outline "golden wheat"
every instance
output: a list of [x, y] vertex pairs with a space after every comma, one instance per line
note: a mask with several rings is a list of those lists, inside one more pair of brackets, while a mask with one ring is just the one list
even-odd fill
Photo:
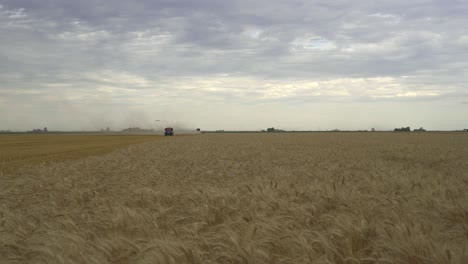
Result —
[[323, 133], [311, 134], [273, 134], [207, 134], [191, 137], [178, 137], [126, 147], [105, 155], [28, 168], [0, 177], [0, 263], [6, 263], [453, 263], [468, 263], [468, 136], [464, 134]]

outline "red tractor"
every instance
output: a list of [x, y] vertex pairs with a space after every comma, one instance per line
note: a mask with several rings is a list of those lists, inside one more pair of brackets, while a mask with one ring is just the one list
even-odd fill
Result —
[[167, 136], [174, 136], [174, 133], [173, 128], [167, 127], [169, 128], [165, 128], [165, 132], [164, 135]]

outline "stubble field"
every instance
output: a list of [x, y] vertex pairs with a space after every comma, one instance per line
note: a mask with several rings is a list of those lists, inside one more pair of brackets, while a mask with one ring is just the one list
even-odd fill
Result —
[[468, 135], [459, 133], [321, 133], [309, 134], [274, 133], [270, 134], [205, 134], [188, 137], [176, 137], [125, 147], [108, 154], [20, 169], [0, 177], [0, 263], [458, 263], [468, 263]]
[[22, 167], [40, 164], [45, 164], [53, 162], [69, 160], [85, 157], [105, 154], [123, 146], [161, 139], [163, 136], [153, 135], [108, 134], [0, 134], [0, 175], [3, 173], [11, 173]]

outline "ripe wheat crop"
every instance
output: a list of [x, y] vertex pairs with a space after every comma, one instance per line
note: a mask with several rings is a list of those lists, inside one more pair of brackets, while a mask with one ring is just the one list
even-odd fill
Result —
[[108, 154], [23, 169], [0, 177], [0, 263], [292, 263], [468, 263], [468, 135], [452, 133], [443, 134], [429, 133], [412, 134], [382, 133], [327, 133], [305, 134], [273, 133], [269, 134], [205, 134], [189, 137], [177, 137], [125, 147]]

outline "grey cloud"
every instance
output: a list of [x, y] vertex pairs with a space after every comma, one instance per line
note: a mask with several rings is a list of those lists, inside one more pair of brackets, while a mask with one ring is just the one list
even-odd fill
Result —
[[[322, 70], [321, 74], [342, 74], [340, 68], [348, 72], [351, 64], [357, 64], [368, 69], [378, 69], [373, 75], [389, 74], [414, 71], [423, 64], [436, 65], [439, 61], [430, 61], [434, 56], [433, 52], [443, 48], [431, 45], [431, 36], [421, 37], [418, 28], [407, 31], [404, 19], [396, 25], [387, 25], [385, 20], [394, 19], [385, 15], [368, 19], [373, 13], [355, 12], [356, 7], [350, 9], [351, 15], [343, 15], [344, 11], [340, 6], [309, 5], [298, 2], [291, 5], [259, 2], [252, 7], [242, 4], [238, 1], [227, 6], [238, 9], [230, 10], [216, 2], [205, 1], [194, 6], [193, 2], [176, 1], [174, 5], [169, 2], [138, 2], [127, 7], [120, 2], [107, 8], [102, 1], [67, 2], [55, 1], [56, 5], [79, 18], [94, 31], [109, 30], [109, 36], [93, 45], [88, 43], [88, 48], [80, 48], [77, 53], [89, 52], [95, 64], [103, 64], [101, 60], [116, 60], [117, 64], [127, 63], [126, 50], [120, 45], [130, 41], [125, 33], [134, 30], [144, 30], [156, 27], [171, 34], [171, 42], [163, 47], [169, 56], [174, 53], [179, 61], [183, 61], [187, 52], [197, 56], [193, 60], [199, 60], [216, 50], [225, 52], [211, 62], [206, 71], [212, 71], [226, 66], [226, 70], [232, 71], [232, 65], [239, 61], [236, 67], [244, 69], [242, 57], [254, 64], [258, 60], [263, 65], [267, 59], [271, 65], [283, 63], [293, 65], [301, 71], [317, 71], [311, 62], [317, 61], [320, 66], [329, 63], [332, 67], [324, 67], [327, 71]], [[291, 41], [305, 33], [310, 33], [326, 37], [328, 41], [336, 43], [337, 47], [330, 56], [326, 53], [320, 54], [318, 60], [312, 57], [305, 63], [298, 63], [293, 60], [283, 61], [277, 57], [291, 55], [289, 50]], [[378, 47], [393, 45], [393, 50], [362, 51], [350, 59], [346, 57], [346, 48], [359, 43], [364, 44], [371, 43]], [[252, 25], [258, 27], [260, 39], [249, 39], [242, 34], [243, 26]], [[119, 31], [113, 31], [113, 23], [108, 23], [107, 19], [119, 19], [120, 16], [125, 26]], [[358, 28], [350, 29], [342, 28], [348, 19], [357, 24]], [[190, 71], [195, 70], [189, 66], [194, 64], [189, 58], [183, 63]], [[443, 45], [450, 40], [450, 36], [442, 36], [439, 45]], [[129, 14], [127, 18], [111, 11], [114, 9]], [[301, 54], [300, 57], [314, 56], [314, 54]], [[258, 15], [249, 10], [262, 10]], [[69, 28], [71, 36], [78, 33]], [[329, 17], [323, 21], [314, 17]], [[80, 16], [81, 13], [87, 13], [88, 18]], [[393, 40], [394, 35], [404, 35]], [[261, 17], [270, 18], [266, 23]], [[367, 70], [362, 74], [373, 74]], [[399, 12], [409, 12], [405, 8]], [[156, 67], [162, 66], [152, 61]], [[420, 27], [429, 27], [433, 25], [429, 24]], [[63, 19], [73, 20], [71, 16]], [[106, 44], [112, 48], [106, 50]], [[387, 40], [394, 41], [388, 45]], [[165, 68], [173, 65], [165, 64]], [[179, 69], [180, 65], [174, 64]]]

